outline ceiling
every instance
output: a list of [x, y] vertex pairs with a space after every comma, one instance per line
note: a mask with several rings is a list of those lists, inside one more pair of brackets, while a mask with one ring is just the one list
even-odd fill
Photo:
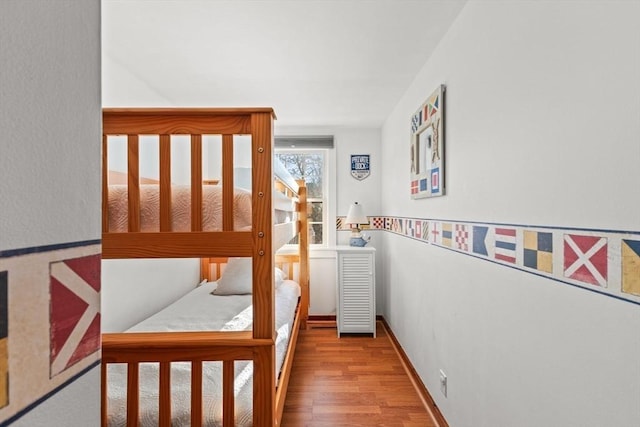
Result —
[[[106, 106], [158, 106], [160, 98], [169, 106], [231, 107], [244, 106], [269, 106], [275, 109], [279, 126], [381, 126], [459, 13], [466, 0], [175, 0], [102, 0], [103, 98]], [[131, 77], [123, 80], [122, 71]], [[118, 97], [126, 90], [128, 97]]]

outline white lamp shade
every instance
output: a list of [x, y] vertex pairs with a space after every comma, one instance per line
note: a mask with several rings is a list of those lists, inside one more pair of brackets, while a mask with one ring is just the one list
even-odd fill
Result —
[[345, 222], [347, 224], [369, 224], [369, 219], [364, 213], [361, 205], [356, 202], [350, 206]]

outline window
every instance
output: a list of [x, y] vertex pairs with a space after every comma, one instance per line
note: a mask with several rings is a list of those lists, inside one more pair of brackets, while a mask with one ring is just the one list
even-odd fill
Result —
[[290, 149], [276, 149], [276, 156], [278, 159], [295, 179], [304, 179], [307, 186], [307, 199], [311, 206], [309, 212], [309, 240], [311, 245], [319, 245], [326, 244], [326, 238], [325, 234], [327, 218], [326, 205], [326, 199], [327, 195], [325, 178], [326, 174], [326, 165], [327, 161], [326, 150], [318, 149], [301, 149], [297, 150], [289, 148]]

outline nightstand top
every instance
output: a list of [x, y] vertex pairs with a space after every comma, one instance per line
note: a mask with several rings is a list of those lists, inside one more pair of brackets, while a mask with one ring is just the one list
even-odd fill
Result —
[[339, 252], [351, 252], [349, 251], [358, 252], [375, 252], [376, 250], [375, 248], [370, 246], [360, 247], [355, 247], [347, 245], [340, 245], [335, 247], [335, 250]]

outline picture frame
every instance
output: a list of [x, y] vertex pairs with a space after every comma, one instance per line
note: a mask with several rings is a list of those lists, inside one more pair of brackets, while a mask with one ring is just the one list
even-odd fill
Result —
[[445, 85], [440, 85], [427, 99], [413, 115], [411, 121], [410, 166], [410, 194], [412, 199], [436, 197], [445, 195], [445, 186], [444, 103]]

